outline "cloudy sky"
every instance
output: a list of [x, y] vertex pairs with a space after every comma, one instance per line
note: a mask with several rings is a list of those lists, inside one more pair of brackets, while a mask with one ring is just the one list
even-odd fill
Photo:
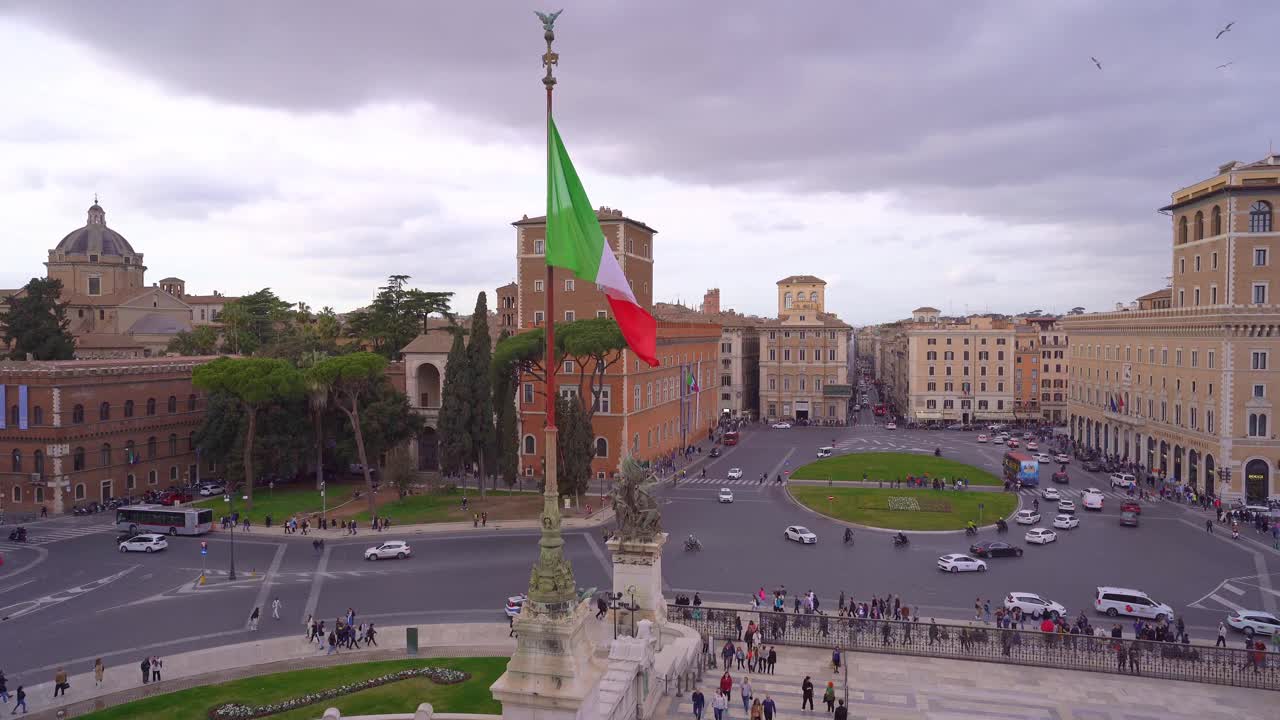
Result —
[[[1275, 93], [1280, 6], [1265, 1], [1224, 4], [1169, 0], [951, 3], [902, 0], [789, 3], [567, 0], [558, 27], [557, 119], [594, 204], [614, 206], [658, 229], [656, 298], [696, 302], [708, 286], [720, 286], [725, 307], [771, 315], [777, 278], [812, 273], [827, 279], [829, 308], [857, 324], [897, 319], [923, 303], [954, 312], [1102, 309], [1162, 286], [1170, 268], [1168, 219], [1155, 212], [1175, 189], [1206, 177], [1225, 160], [1259, 160], [1280, 137], [1280, 94]], [[269, 285], [284, 297], [344, 311], [364, 304], [387, 274], [408, 273], [419, 288], [455, 290], [464, 311], [482, 291], [514, 280], [514, 220], [545, 208], [540, 27], [529, 6], [496, 0], [339, 2], [335, 0], [222, 0], [218, 2], [13, 0], [0, 4], [0, 287], [16, 287], [44, 271], [41, 263], [60, 238], [81, 224], [96, 192], [111, 224], [145, 254], [149, 281], [179, 275], [193, 292], [245, 293]]]

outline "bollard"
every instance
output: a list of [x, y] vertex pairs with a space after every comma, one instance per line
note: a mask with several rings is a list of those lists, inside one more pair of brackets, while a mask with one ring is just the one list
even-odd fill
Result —
[[199, 578], [198, 584], [203, 586], [206, 582], [206, 576], [202, 574]]
[[406, 651], [407, 655], [412, 656], [418, 655], [418, 627], [409, 627], [405, 629], [406, 645]]

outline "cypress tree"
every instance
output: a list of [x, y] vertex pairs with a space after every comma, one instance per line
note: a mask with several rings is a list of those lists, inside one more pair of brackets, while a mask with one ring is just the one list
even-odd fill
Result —
[[442, 472], [447, 476], [457, 476], [463, 473], [473, 456], [471, 438], [469, 433], [472, 402], [467, 352], [463, 341], [462, 332], [454, 329], [454, 340], [447, 359], [439, 420], [439, 453]]
[[469, 342], [467, 349], [467, 373], [470, 386], [471, 405], [468, 426], [472, 452], [479, 469], [479, 485], [483, 498], [485, 478], [494, 468], [492, 460], [495, 447], [494, 408], [492, 399], [491, 372], [492, 343], [488, 328], [486, 292], [479, 292], [472, 320]]

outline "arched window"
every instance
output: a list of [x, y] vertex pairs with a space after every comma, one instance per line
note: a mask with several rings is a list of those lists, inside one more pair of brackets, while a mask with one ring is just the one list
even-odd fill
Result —
[[172, 414], [177, 412], [177, 400], [176, 396], [172, 395], [168, 397], [167, 406], [167, 412]]
[[148, 438], [147, 447], [148, 459], [155, 459], [157, 456], [157, 450], [158, 444], [157, 439], [154, 435]]
[[595, 441], [595, 457], [604, 458], [608, 456], [608, 442], [606, 438], [598, 437]]
[[815, 304], [818, 300], [818, 292], [814, 291], [810, 293], [810, 301], [815, 302]]
[[124, 415], [126, 418], [130, 418], [134, 416], [134, 402], [131, 400], [126, 400], [124, 406]]
[[1185, 244], [1188, 240], [1188, 223], [1187, 218], [1184, 216], [1179, 219], [1178, 228], [1178, 244]]
[[81, 471], [85, 469], [85, 451], [83, 447], [76, 447], [73, 453], [73, 471]]
[[126, 490], [133, 490], [136, 485], [136, 478], [134, 474], [128, 474], [126, 477]]
[[1249, 435], [1253, 437], [1266, 437], [1268, 433], [1267, 424], [1268, 419], [1266, 413], [1258, 413], [1249, 415]]
[[12, 452], [11, 466], [14, 473], [22, 473], [22, 452], [18, 449], [14, 449]]
[[105, 443], [101, 446], [100, 453], [100, 463], [101, 467], [107, 468], [112, 465], [111, 450], [113, 449], [109, 443]]
[[1216, 236], [1222, 234], [1222, 224], [1221, 211], [1219, 206], [1215, 205], [1211, 210], [1210, 229], [1211, 236]]
[[100, 421], [106, 421], [110, 419], [110, 402], [101, 402], [99, 410], [99, 417]]
[[784, 308], [788, 309], [792, 308], [793, 302], [793, 298], [792, 293], [788, 292], [784, 294]]
[[148, 398], [146, 406], [146, 412], [147, 416], [154, 416], [156, 413], [156, 400], [153, 398]]
[[44, 424], [44, 412], [42, 406], [35, 406], [32, 411], [32, 424], [38, 426]]
[[536, 442], [534, 436], [530, 434], [525, 436], [523, 442], [523, 453], [527, 455], [532, 455], [536, 453]]
[[33, 471], [37, 474], [42, 474], [44, 470], [44, 454], [40, 449], [33, 452]]
[[82, 483], [78, 483], [75, 487], [75, 500], [84, 500], [86, 496], [85, 485]]
[[1268, 202], [1260, 200], [1252, 204], [1250, 208], [1250, 232], [1258, 233], [1267, 232], [1271, 232], [1272, 226], [1272, 206]]
[[153, 469], [148, 472], [148, 485], [156, 485], [158, 478], [157, 471]]
[[178, 453], [178, 438], [176, 434], [170, 434], [168, 441], [168, 451], [170, 456], [176, 456]]
[[187, 411], [192, 412], [196, 411], [197, 407], [197, 396], [194, 394], [189, 394], [187, 401]]
[[1204, 235], [1204, 219], [1203, 212], [1197, 211], [1195, 215], [1194, 226], [1194, 239], [1197, 240], [1203, 239]]
[[83, 405], [78, 404], [73, 407], [72, 420], [73, 424], [82, 424], [84, 421], [84, 409]]

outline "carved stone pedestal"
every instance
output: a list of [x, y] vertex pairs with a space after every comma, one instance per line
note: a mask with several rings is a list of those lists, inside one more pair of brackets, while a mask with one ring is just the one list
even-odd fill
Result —
[[667, 623], [666, 604], [662, 589], [662, 549], [668, 538], [667, 533], [657, 533], [652, 540], [643, 541], [625, 540], [615, 537], [606, 542], [613, 558], [613, 593], [622, 593], [621, 603], [633, 603], [632, 594], [634, 590], [634, 601], [639, 607], [636, 617], [637, 622], [645, 619], [653, 621], [656, 628], [660, 628]]
[[492, 696], [503, 704], [503, 718], [518, 720], [593, 720], [597, 717], [594, 700], [604, 669], [592, 663], [595, 648], [586, 625], [594, 611], [589, 600], [576, 605], [566, 615], [562, 608], [550, 608], [545, 612], [527, 602], [514, 624], [517, 635], [517, 648], [505, 672], [491, 687]]

